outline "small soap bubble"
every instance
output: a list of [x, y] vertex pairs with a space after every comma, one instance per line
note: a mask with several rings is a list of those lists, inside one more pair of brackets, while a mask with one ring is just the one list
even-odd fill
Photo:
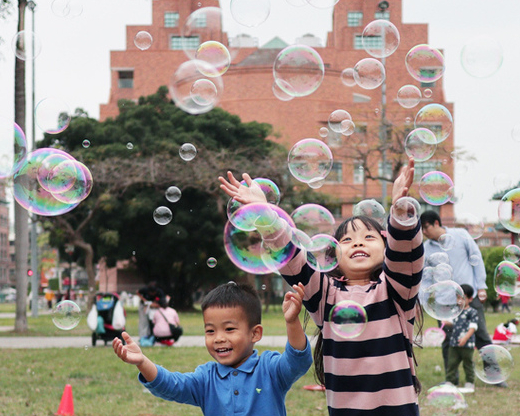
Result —
[[311, 268], [320, 272], [326, 273], [333, 270], [338, 266], [340, 258], [339, 242], [331, 235], [323, 234], [318, 234], [311, 237], [311, 243], [307, 250], [307, 263]]
[[354, 78], [357, 84], [362, 88], [370, 90], [377, 88], [384, 82], [386, 75], [385, 68], [382, 63], [378, 60], [373, 58], [364, 58], [357, 63], [354, 67]]
[[[222, 43], [211, 40], [203, 43], [198, 47], [195, 53], [195, 59], [205, 62], [211, 66], [211, 71], [205, 71], [206, 65], [201, 65], [198, 69], [204, 76], [213, 77], [223, 75], [229, 69], [231, 62], [231, 56], [229, 50]], [[216, 72], [212, 69], [216, 69]]]
[[49, 134], [57, 134], [62, 132], [67, 129], [71, 120], [69, 105], [61, 99], [53, 97], [47, 97], [38, 102], [35, 108], [35, 121], [38, 127], [43, 131]]
[[291, 216], [297, 228], [305, 233], [307, 236], [312, 237], [318, 234], [326, 234], [331, 235], [334, 233], [335, 223], [334, 217], [328, 209], [318, 204], [304, 204], [295, 209], [291, 214]]
[[133, 143], [129, 142], [128, 142], [126, 146], [126, 147], [128, 150], [132, 150], [134, 147]]
[[427, 172], [421, 179], [419, 186], [419, 192], [424, 201], [429, 204], [435, 206], [442, 205], [450, 201], [451, 195], [450, 191], [453, 187], [453, 183], [450, 177], [445, 173], [438, 171]]
[[[485, 229], [484, 221], [475, 215], [471, 213], [466, 212], [459, 215], [457, 215], [458, 222], [465, 228], [472, 239], [477, 239], [481, 237], [484, 233]], [[453, 202], [453, 197], [451, 199]]]
[[440, 143], [447, 139], [453, 130], [453, 118], [449, 110], [441, 104], [432, 103], [423, 107], [417, 112], [414, 123], [415, 128], [421, 128], [432, 129], [434, 125], [436, 127], [433, 131], [437, 139], [437, 143]]
[[344, 300], [337, 303], [331, 310], [329, 320], [332, 331], [339, 337], [347, 339], [355, 338], [362, 334], [362, 333], [366, 327], [368, 319], [366, 309], [360, 304], [351, 300]]
[[520, 247], [516, 245], [511, 244], [511, 245], [506, 246], [503, 253], [504, 260], [509, 261], [514, 263], [518, 263], [520, 260]]
[[165, 193], [165, 196], [168, 201], [174, 203], [180, 200], [182, 193], [180, 189], [178, 187], [174, 186], [169, 186], [171, 187], [168, 187]]
[[30, 61], [35, 59], [40, 54], [41, 50], [41, 43], [40, 39], [33, 31], [24, 30], [19, 32], [13, 37], [12, 42], [12, 49], [16, 57], [20, 60], [24, 61], [28, 60]]
[[471, 254], [468, 260], [470, 264], [470, 265], [475, 266], [479, 265], [480, 261], [480, 257], [477, 255], [473, 254], [472, 256]]
[[425, 347], [441, 347], [442, 343], [446, 337], [446, 333], [440, 328], [436, 327], [430, 327], [432, 328], [427, 328], [424, 332], [422, 346]]
[[432, 83], [441, 78], [444, 73], [445, 67], [444, 57], [438, 50], [426, 44], [419, 44], [410, 49], [405, 58], [405, 62], [407, 70], [414, 79], [423, 83]]
[[153, 38], [151, 34], [146, 31], [140, 31], [135, 35], [134, 39], [134, 43], [137, 48], [141, 50], [146, 50], [150, 48], [153, 42]]
[[448, 280], [451, 280], [453, 277], [453, 268], [447, 263], [443, 263], [436, 265], [433, 269], [432, 273], [433, 279], [436, 283], [437, 282]]
[[197, 104], [201, 106], [213, 106], [218, 99], [218, 91], [215, 85], [211, 80], [207, 79], [198, 79], [192, 84], [190, 92], [192, 100]]
[[427, 266], [434, 267], [440, 264], [448, 264], [449, 262], [449, 255], [445, 252], [435, 252], [437, 253], [433, 253], [427, 257], [426, 262]]
[[405, 151], [408, 156], [412, 156], [416, 162], [421, 162], [426, 161], [434, 155], [437, 148], [437, 140], [435, 134], [431, 130], [424, 128], [418, 128], [411, 131], [407, 136], [405, 140]]
[[156, 208], [153, 213], [153, 218], [156, 223], [160, 225], [167, 225], [172, 220], [173, 216], [172, 212], [169, 208], [164, 206], [159, 206], [161, 207]]
[[399, 89], [397, 95], [397, 100], [400, 105], [404, 108], [412, 108], [416, 106], [421, 100], [422, 95], [420, 90], [417, 86], [413, 85], [405, 85]]
[[437, 240], [440, 246], [444, 251], [448, 251], [452, 249], [454, 247], [455, 243], [455, 238], [450, 234], [444, 233], [446, 234], [441, 235]]
[[350, 87], [356, 86], [357, 84], [355, 80], [354, 73], [354, 69], [352, 68], [346, 68], [342, 71], [341, 76], [341, 80], [344, 85]]
[[79, 306], [74, 302], [70, 300], [65, 300], [57, 303], [54, 307], [52, 311], [52, 320], [55, 326], [60, 329], [65, 330], [71, 330], [76, 327], [79, 323], [81, 318], [81, 310]]
[[339, 109], [332, 112], [329, 116], [328, 121], [328, 125], [330, 129], [334, 132], [338, 133], [342, 133], [349, 128], [342, 123], [346, 121], [351, 121], [352, 119], [351, 115], [346, 110]]
[[462, 289], [459, 284], [451, 280], [445, 280], [433, 284], [426, 289], [423, 293], [423, 306], [425, 311], [432, 317], [439, 320], [448, 320], [457, 317], [462, 311], [464, 307], [464, 294]]
[[425, 98], [431, 98], [431, 97], [433, 93], [434, 92], [430, 89], [428, 88], [424, 90], [423, 94]]
[[321, 127], [319, 131], [319, 133], [320, 137], [325, 138], [328, 136], [329, 130], [325, 127]]
[[[272, 90], [273, 94], [278, 100], [283, 101], [289, 101], [295, 98], [294, 92], [290, 94], [284, 91], [292, 91], [292, 87], [285, 81], [281, 80], [278, 81], [280, 82], [273, 82], [272, 86]], [[284, 85], [284, 89], [280, 88], [279, 83], [283, 85]]]
[[180, 147], [179, 152], [180, 158], [186, 161], [190, 161], [194, 159], [196, 157], [197, 151], [194, 145], [190, 143], [185, 143]]
[[209, 268], [213, 268], [217, 266], [217, 260], [213, 257], [209, 257], [206, 263]]
[[84, 141], [83, 139], [82, 146], [85, 148], [89, 148], [91, 144], [91, 142], [87, 139], [85, 139]]
[[264, 284], [262, 284], [261, 289], [265, 291], [267, 288], [268, 287]]
[[488, 384], [498, 384], [507, 380], [511, 374], [514, 367], [513, 359], [509, 351], [505, 348], [503, 346], [490, 344], [485, 346], [480, 349], [474, 351], [475, 373], [479, 379]]

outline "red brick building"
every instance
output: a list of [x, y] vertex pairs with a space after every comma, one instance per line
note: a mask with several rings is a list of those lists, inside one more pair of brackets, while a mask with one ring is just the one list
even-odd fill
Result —
[[[386, 189], [379, 180], [365, 180], [366, 174], [365, 168], [369, 168], [372, 176], [388, 175], [393, 155], [385, 155], [390, 162], [383, 166], [381, 152], [363, 152], [363, 148], [370, 149], [381, 143], [380, 126], [384, 114], [389, 125], [387, 141], [402, 140], [413, 127], [413, 121], [418, 110], [427, 103], [440, 103], [449, 109], [453, 116], [453, 105], [444, 101], [442, 78], [432, 84], [421, 84], [409, 75], [405, 66], [405, 56], [414, 45], [428, 44], [428, 28], [426, 24], [402, 24], [402, 0], [379, 1], [375, 0], [352, 0], [337, 3], [333, 13], [333, 30], [329, 32], [324, 47], [314, 47], [320, 41], [311, 35], [305, 35], [299, 40], [313, 46], [323, 59], [325, 70], [323, 82], [313, 94], [286, 102], [278, 100], [272, 93], [273, 63], [278, 53], [286, 45], [278, 39], [258, 47], [242, 48], [223, 77], [224, 93], [218, 105], [231, 113], [239, 115], [244, 122], [252, 121], [267, 122], [273, 126], [272, 140], [289, 147], [303, 138], [319, 138], [319, 128], [326, 126], [330, 113], [340, 108], [351, 113], [357, 131], [351, 136], [330, 133], [326, 139], [334, 155], [334, 167], [320, 191], [335, 195], [340, 201], [338, 207], [332, 207], [337, 217], [351, 214], [353, 204], [364, 198], [374, 198], [382, 202], [382, 195], [390, 193], [391, 186]], [[183, 23], [192, 12], [199, 9], [198, 0], [153, 0], [153, 24], [149, 26], [128, 26], [126, 51], [111, 51], [111, 90], [109, 102], [101, 106], [100, 113], [101, 120], [118, 115], [117, 103], [119, 99], [135, 99], [155, 92], [159, 86], [168, 84], [177, 67], [188, 59], [179, 46]], [[370, 57], [363, 48], [361, 35], [365, 26], [375, 19], [389, 19], [400, 32], [400, 44], [395, 53], [385, 59], [386, 77], [386, 105], [382, 105], [383, 87], [367, 90], [358, 86], [348, 87], [342, 84], [340, 76], [343, 69], [354, 66], [361, 59]], [[450, 156], [454, 139], [453, 132], [443, 144], [444, 150], [436, 153], [431, 160], [417, 164], [416, 179], [431, 170], [442, 170], [453, 178], [453, 161]], [[405, 84], [414, 84], [422, 90], [432, 89], [432, 96], [423, 99], [416, 107], [409, 109], [402, 108], [396, 100], [398, 90]], [[153, 44], [148, 50], [140, 50], [134, 44], [134, 37], [138, 31], [146, 31], [153, 36]], [[200, 41], [215, 40], [228, 45], [227, 34], [220, 31], [211, 35], [202, 33]], [[444, 204], [440, 209], [442, 217], [453, 219], [453, 204]], [[204, 6], [219, 7], [219, 0], [207, 1]]]

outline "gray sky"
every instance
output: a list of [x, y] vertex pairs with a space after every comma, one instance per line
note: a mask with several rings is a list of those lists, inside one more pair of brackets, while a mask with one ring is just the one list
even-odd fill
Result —
[[[455, 131], [456, 145], [467, 150], [477, 158], [477, 162], [456, 164], [455, 184], [463, 196], [456, 206], [456, 214], [470, 213], [491, 221], [497, 221], [497, 202], [488, 201], [495, 190], [494, 183], [508, 179], [516, 184], [520, 179], [520, 170], [515, 156], [520, 154], [520, 142], [512, 140], [511, 131], [516, 124], [520, 124], [520, 50], [518, 43], [520, 36], [520, 1], [516, 0], [455, 0], [403, 0], [403, 22], [408, 23], [429, 23], [429, 44], [444, 50], [446, 65], [444, 84], [447, 100], [455, 104]], [[58, 0], [82, 4], [83, 12], [75, 18], [58, 17], [51, 11], [52, 0], [37, 0], [36, 31], [43, 49], [36, 60], [36, 102], [48, 97], [56, 97], [68, 103], [71, 112], [77, 107], [83, 107], [92, 117], [99, 117], [99, 105], [108, 101], [110, 85], [109, 51], [125, 49], [125, 25], [151, 24], [151, 0]], [[290, 43], [305, 33], [313, 33], [324, 41], [331, 26], [331, 10], [317, 9], [309, 5], [297, 8], [290, 5], [284, 0], [271, 0], [271, 13], [267, 21], [255, 31], [262, 45], [276, 35]], [[504, 60], [499, 72], [488, 78], [475, 78], [466, 73], [460, 64], [460, 54], [463, 46], [481, 35], [487, 35], [499, 42], [503, 49]], [[15, 22], [12, 18], [0, 23], [0, 35], [4, 40], [0, 47], [3, 58], [0, 62], [0, 115], [13, 118], [13, 56], [10, 43], [16, 32]], [[229, 0], [220, 1], [230, 23]], [[36, 137], [41, 138], [41, 132], [37, 128]]]

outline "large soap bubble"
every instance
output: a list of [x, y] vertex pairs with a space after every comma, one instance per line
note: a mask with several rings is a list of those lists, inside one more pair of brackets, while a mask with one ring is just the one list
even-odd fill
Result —
[[362, 42], [364, 50], [369, 54], [376, 58], [381, 58], [388, 57], [396, 51], [400, 42], [400, 35], [398, 30], [394, 24], [387, 20], [383, 19], [379, 19], [371, 22], [365, 27], [362, 33]]
[[475, 350], [474, 357], [475, 369], [475, 373], [479, 379], [488, 384], [498, 384], [503, 382], [509, 378], [514, 366], [513, 358], [508, 350], [502, 346], [490, 344], [483, 347], [479, 350]]
[[288, 154], [288, 167], [293, 177], [302, 182], [307, 183], [317, 179], [320, 180], [326, 178], [332, 168], [333, 160], [333, 156], [331, 150], [326, 144], [319, 140], [311, 138], [307, 138], [299, 141], [292, 147]]
[[362, 333], [366, 327], [368, 319], [366, 309], [360, 304], [351, 300], [343, 300], [334, 305], [330, 312], [329, 320], [332, 331], [341, 338], [349, 339], [357, 337], [362, 334]]
[[322, 206], [317, 204], [304, 204], [295, 209], [291, 214], [291, 216], [297, 228], [301, 230], [311, 238], [317, 234], [327, 234], [331, 235], [334, 233], [335, 219], [329, 210]]
[[380, 203], [374, 199], [367, 199], [361, 201], [354, 206], [353, 211], [353, 216], [366, 216], [371, 218], [383, 225], [386, 214], [385, 210], [381, 203]]
[[520, 294], [520, 267], [514, 263], [509, 261], [502, 261], [496, 266], [494, 274], [494, 285], [497, 292], [501, 295], [508, 296], [512, 297]]
[[479, 78], [484, 78], [494, 75], [500, 68], [503, 61], [503, 51], [501, 45], [497, 40], [484, 36], [478, 36], [465, 44], [461, 51], [461, 64], [465, 71], [471, 76]]
[[464, 307], [464, 293], [461, 287], [456, 282], [449, 280], [445, 280], [433, 284], [424, 291], [423, 296], [424, 301], [423, 306], [425, 311], [432, 317], [439, 320], [448, 320], [457, 317], [462, 311]]
[[424, 201], [431, 205], [437, 206], [442, 205], [450, 201], [451, 196], [451, 192], [453, 188], [453, 182], [447, 174], [439, 171], [433, 171], [427, 173], [421, 178], [420, 183], [419, 192]]
[[419, 44], [410, 49], [405, 58], [406, 67], [409, 73], [414, 79], [423, 83], [432, 83], [441, 78], [444, 73], [445, 68], [444, 57], [438, 50], [426, 44]]
[[340, 249], [338, 251], [339, 243], [333, 236], [325, 234], [318, 234], [311, 237], [311, 243], [307, 248], [307, 264], [312, 268], [320, 272], [326, 273], [331, 271], [338, 267], [340, 258]]
[[74, 302], [70, 300], [65, 300], [57, 303], [54, 307], [52, 311], [52, 320], [55, 326], [60, 329], [65, 330], [71, 330], [76, 327], [79, 323], [81, 318], [81, 310], [79, 306]]
[[405, 140], [405, 151], [408, 156], [412, 156], [416, 162], [421, 162], [426, 161], [434, 155], [437, 148], [437, 140], [433, 132], [425, 128], [416, 128], [408, 134]]
[[425, 128], [430, 130], [434, 133], [438, 143], [440, 143], [447, 139], [453, 130], [453, 118], [449, 110], [441, 104], [432, 103], [421, 108], [416, 115], [414, 123], [415, 128]]

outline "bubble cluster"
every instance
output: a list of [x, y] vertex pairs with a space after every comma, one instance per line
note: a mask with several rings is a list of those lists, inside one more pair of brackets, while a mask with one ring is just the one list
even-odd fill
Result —
[[366, 58], [359, 61], [354, 67], [354, 78], [357, 84], [362, 88], [370, 90], [377, 88], [383, 83], [386, 77], [386, 73], [385, 68], [382, 63], [378, 60], [373, 58]]
[[397, 93], [397, 100], [400, 105], [404, 108], [412, 108], [416, 106], [421, 100], [422, 94], [420, 89], [414, 85], [405, 85], [399, 89]]
[[445, 64], [443, 55], [436, 49], [426, 44], [419, 44], [410, 49], [405, 58], [405, 62], [408, 73], [416, 80], [425, 83], [432, 83], [441, 78], [445, 70]]
[[166, 225], [172, 221], [173, 215], [171, 211], [168, 207], [164, 206], [160, 206], [155, 209], [153, 213], [153, 218], [156, 223], [160, 225]]
[[505, 348], [503, 346], [490, 344], [485, 346], [478, 350], [475, 350], [474, 356], [475, 370], [475, 374], [479, 379], [488, 384], [498, 384], [503, 382], [508, 379], [514, 367], [513, 359], [509, 351]]
[[415, 128], [425, 128], [430, 130], [434, 133], [438, 143], [440, 143], [447, 139], [453, 130], [453, 118], [449, 110], [441, 104], [432, 103], [421, 108], [416, 115], [414, 123]]
[[497, 292], [501, 295], [513, 297], [520, 294], [520, 267], [514, 263], [509, 261], [501, 261], [496, 267], [494, 273], [494, 286]]
[[70, 300], [65, 300], [57, 303], [54, 307], [52, 311], [52, 321], [57, 328], [64, 330], [71, 330], [75, 328], [79, 323], [81, 319], [81, 310], [79, 306], [74, 302]]
[[408, 156], [413, 156], [416, 162], [421, 162], [429, 160], [434, 154], [437, 148], [437, 140], [433, 132], [425, 128], [416, 128], [408, 134], [405, 140], [405, 151]]
[[383, 19], [371, 21], [365, 28], [362, 33], [362, 44], [365, 51], [372, 56], [376, 58], [383, 58], [392, 55], [398, 48], [400, 41], [400, 35], [398, 30], [394, 24], [387, 20]]
[[512, 232], [516, 233], [520, 233], [520, 188], [516, 188], [507, 192], [501, 199], [498, 206], [498, 218], [501, 224], [507, 229]]
[[343, 300], [334, 305], [330, 312], [329, 320], [331, 329], [338, 337], [348, 339], [355, 338], [362, 334], [367, 325], [368, 319], [367, 313], [364, 307], [360, 304], [351, 300]]
[[307, 138], [299, 141], [291, 148], [288, 154], [288, 167], [293, 177], [302, 182], [308, 183], [314, 179], [324, 179], [329, 173], [332, 168], [333, 160], [333, 156], [331, 150], [326, 144], [319, 140], [311, 138]]
[[331, 130], [337, 133], [343, 133], [347, 131], [352, 123], [352, 119], [351, 115], [346, 110], [339, 109], [332, 112], [329, 116], [328, 121], [328, 125]]
[[423, 294], [424, 303], [423, 304], [424, 309], [432, 318], [440, 320], [447, 320], [455, 318], [461, 313], [464, 307], [464, 294], [462, 288], [455, 282], [451, 280], [445, 280], [433, 284], [426, 289]]
[[445, 173], [438, 171], [433, 171], [425, 174], [421, 179], [419, 185], [419, 191], [420, 195], [426, 203], [436, 206], [445, 204], [450, 201], [451, 195], [451, 191], [453, 187], [453, 183], [450, 177]]

